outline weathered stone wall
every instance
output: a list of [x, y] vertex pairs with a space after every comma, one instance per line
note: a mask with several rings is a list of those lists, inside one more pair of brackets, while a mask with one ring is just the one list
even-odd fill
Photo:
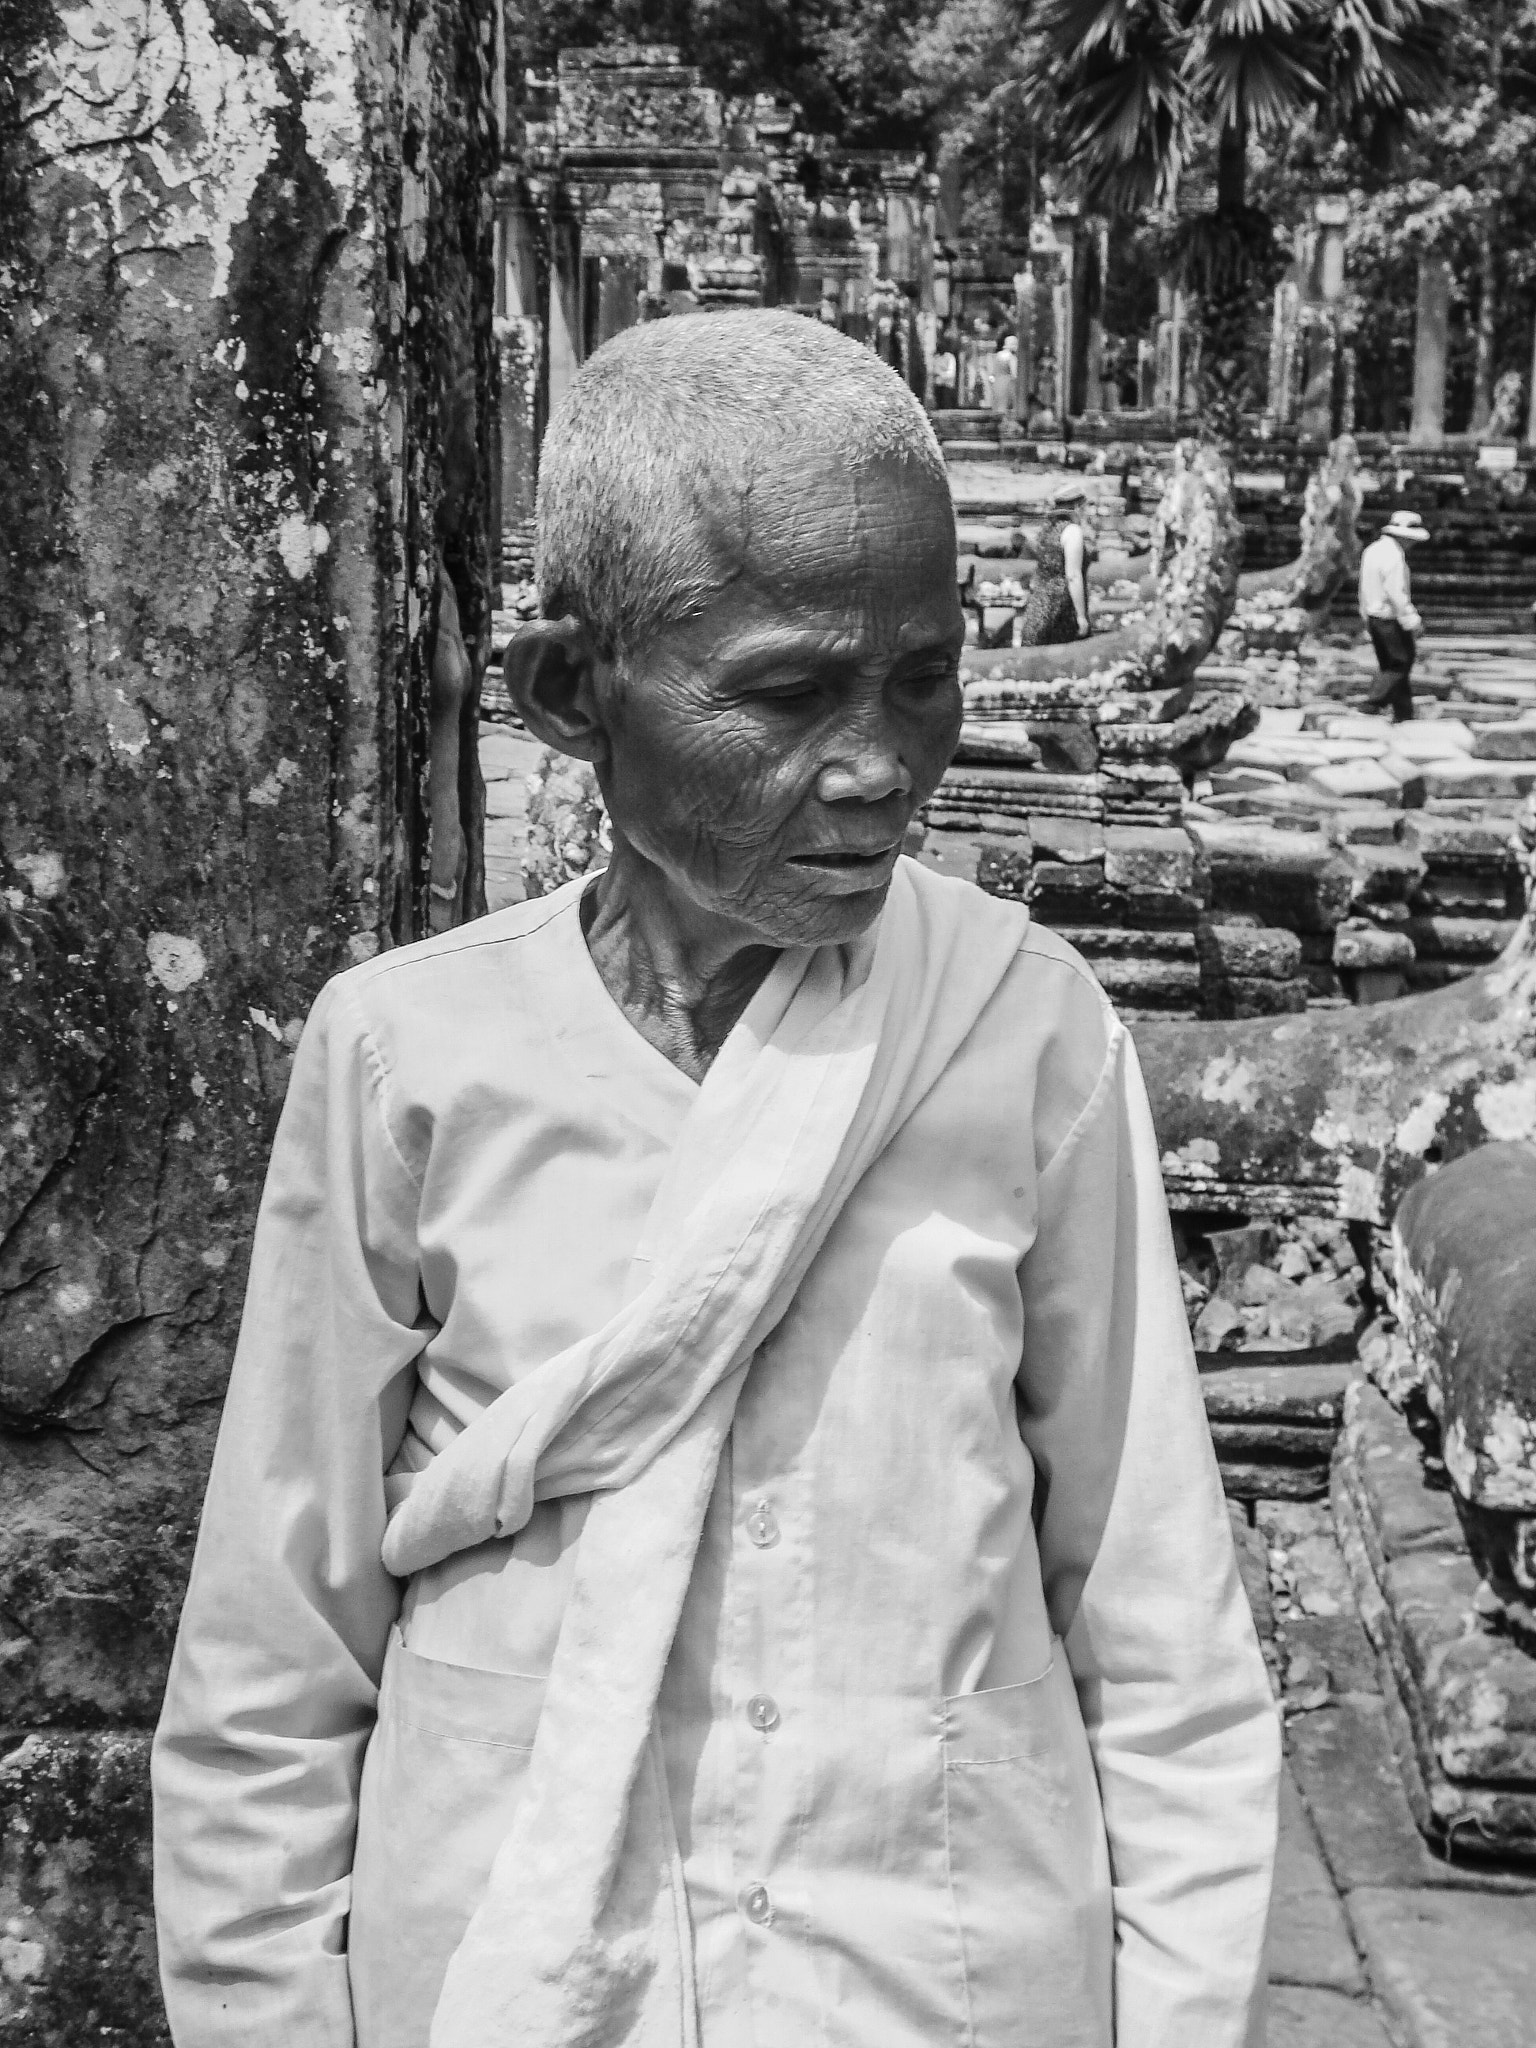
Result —
[[[249, 1232], [292, 1048], [311, 999], [328, 972], [428, 928], [432, 895], [430, 730], [471, 732], [490, 611], [488, 415], [493, 400], [488, 191], [496, 157], [493, 0], [85, 0], [71, 7], [26, 0], [0, 13], [0, 1064], [0, 2034], [18, 2046], [163, 2040], [148, 1907], [146, 1762], [239, 1312]], [[463, 847], [448, 915], [479, 907], [473, 746], [455, 764]], [[449, 709], [433, 698], [434, 636], [445, 609], [463, 626]]]

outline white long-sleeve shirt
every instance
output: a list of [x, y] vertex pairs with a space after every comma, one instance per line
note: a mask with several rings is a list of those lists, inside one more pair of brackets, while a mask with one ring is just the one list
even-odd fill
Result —
[[1422, 629], [1422, 619], [1411, 601], [1411, 581], [1405, 550], [1397, 540], [1384, 532], [1362, 552], [1359, 573], [1359, 608], [1362, 619], [1394, 619], [1410, 633], [1417, 634]]
[[[951, 2038], [977, 2048], [1236, 2048], [1257, 2038], [1278, 1760], [1276, 1719], [1237, 1571], [1187, 1333], [1149, 1114], [1130, 1042], [1080, 960], [1036, 928], [970, 1039], [849, 1200], [740, 1397], [657, 1714], [692, 1937], [702, 2048], [912, 2048]], [[484, 1544], [400, 1584], [380, 1563], [388, 1467], [420, 1467], [520, 1375], [607, 1319], [634, 1284], [652, 1200], [697, 1090], [623, 1018], [585, 952], [574, 888], [351, 970], [321, 994], [297, 1055], [258, 1225], [244, 1322], [154, 1761], [157, 1899], [166, 2000], [178, 2048], [423, 2048], [442, 1976], [514, 1814], [586, 1511], [582, 1496], [545, 1500], [516, 1538]]]

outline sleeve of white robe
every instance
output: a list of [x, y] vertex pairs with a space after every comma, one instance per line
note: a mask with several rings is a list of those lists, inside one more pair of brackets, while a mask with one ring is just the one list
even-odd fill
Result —
[[1020, 1425], [1038, 1465], [1040, 1555], [1053, 1622], [1065, 1638], [1098, 1773], [1111, 1859], [1116, 1925], [1116, 2048], [1243, 2048], [1262, 2039], [1265, 1934], [1276, 1832], [1280, 1731], [1241, 1581], [1187, 1327], [1149, 1106], [1134, 1049], [1123, 1028], [1102, 1009], [1096, 1026], [1085, 1016], [1071, 1059], [1081, 1064], [1089, 1032], [1107, 1051], [1091, 1096], [1039, 1174], [1039, 1234], [1021, 1268], [1026, 1314]]
[[155, 1816], [155, 1892], [163, 1990], [177, 2048], [352, 2048], [353, 2026], [344, 1941], [360, 1771], [399, 1587], [379, 1562], [385, 1515], [382, 1475], [403, 1431], [415, 1357], [423, 1344], [415, 1250], [416, 1186], [388, 1130], [387, 1077], [345, 982], [331, 983], [317, 1001], [298, 1048], [259, 1211], [242, 1325], [152, 1763]]

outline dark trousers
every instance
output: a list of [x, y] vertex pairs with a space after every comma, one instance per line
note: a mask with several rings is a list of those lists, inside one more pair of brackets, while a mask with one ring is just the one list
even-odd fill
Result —
[[1365, 700], [1374, 707], [1390, 708], [1395, 723], [1415, 717], [1410, 680], [1416, 652], [1415, 638], [1395, 619], [1380, 619], [1372, 617], [1367, 623], [1380, 671]]

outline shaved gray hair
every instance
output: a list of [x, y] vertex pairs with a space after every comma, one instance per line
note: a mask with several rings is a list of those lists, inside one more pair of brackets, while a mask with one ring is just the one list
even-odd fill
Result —
[[750, 544], [750, 494], [763, 472], [830, 455], [857, 471], [889, 458], [912, 466], [948, 490], [944, 460], [926, 414], [904, 381], [866, 348], [815, 320], [787, 312], [754, 310], [670, 317], [628, 329], [601, 347], [582, 368], [553, 416], [541, 450], [536, 509], [536, 572], [542, 611], [547, 618], [574, 617], [587, 629], [603, 658], [624, 661], [658, 628], [694, 614], [742, 568]]

